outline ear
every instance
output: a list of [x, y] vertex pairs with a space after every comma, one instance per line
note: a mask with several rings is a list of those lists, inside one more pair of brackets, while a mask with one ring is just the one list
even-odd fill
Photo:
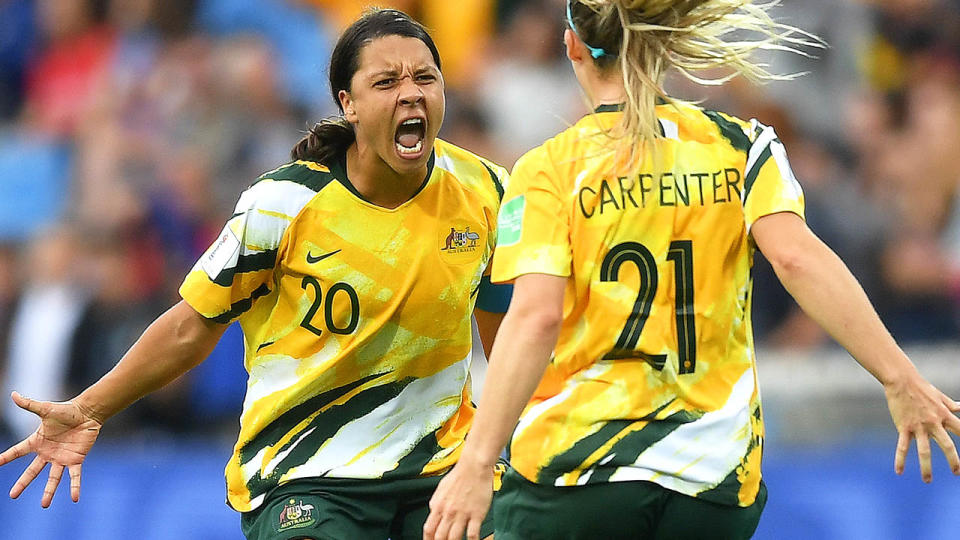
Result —
[[584, 56], [586, 49], [584, 45], [576, 34], [568, 27], [564, 32], [564, 41], [567, 57], [571, 62], [578, 63], [583, 61]]
[[353, 101], [350, 93], [344, 90], [340, 90], [338, 93], [338, 98], [344, 112], [344, 116], [347, 121], [354, 124], [358, 122], [358, 119]]

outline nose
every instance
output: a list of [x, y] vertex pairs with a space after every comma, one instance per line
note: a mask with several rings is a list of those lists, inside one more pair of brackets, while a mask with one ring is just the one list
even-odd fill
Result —
[[402, 105], [414, 105], [422, 101], [424, 97], [422, 90], [411, 78], [405, 77], [401, 81], [400, 86], [399, 99]]

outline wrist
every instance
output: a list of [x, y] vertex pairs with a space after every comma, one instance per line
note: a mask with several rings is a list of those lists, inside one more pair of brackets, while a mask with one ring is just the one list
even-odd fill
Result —
[[484, 470], [491, 469], [495, 466], [499, 458], [499, 453], [485, 449], [473, 447], [467, 441], [464, 446], [457, 463], [464, 467], [474, 469], [480, 469]]
[[921, 376], [909, 359], [906, 359], [902, 366], [896, 368], [890, 369], [883, 373], [877, 375], [877, 378], [887, 391], [895, 390], [909, 384]]
[[69, 401], [85, 416], [103, 425], [105, 422], [111, 415], [100, 409], [90, 400], [85, 391], [80, 394], [71, 400]]

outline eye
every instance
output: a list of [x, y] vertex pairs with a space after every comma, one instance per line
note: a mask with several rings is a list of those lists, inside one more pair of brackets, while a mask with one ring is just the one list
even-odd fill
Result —
[[417, 81], [422, 82], [432, 82], [436, 80], [436, 76], [432, 74], [422, 74], [417, 76]]
[[375, 87], [385, 88], [391, 86], [397, 80], [393, 78], [385, 78], [383, 79], [377, 80], [374, 84]]

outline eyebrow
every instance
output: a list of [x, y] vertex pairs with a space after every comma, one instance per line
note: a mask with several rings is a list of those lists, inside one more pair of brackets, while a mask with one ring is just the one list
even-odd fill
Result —
[[[371, 78], [390, 77], [395, 77], [400, 74], [400, 70], [394, 69], [386, 69], [374, 73], [370, 75]], [[414, 69], [412, 73], [416, 74], [421, 73], [426, 71], [437, 72], [437, 68], [428, 64], [424, 64]]]

